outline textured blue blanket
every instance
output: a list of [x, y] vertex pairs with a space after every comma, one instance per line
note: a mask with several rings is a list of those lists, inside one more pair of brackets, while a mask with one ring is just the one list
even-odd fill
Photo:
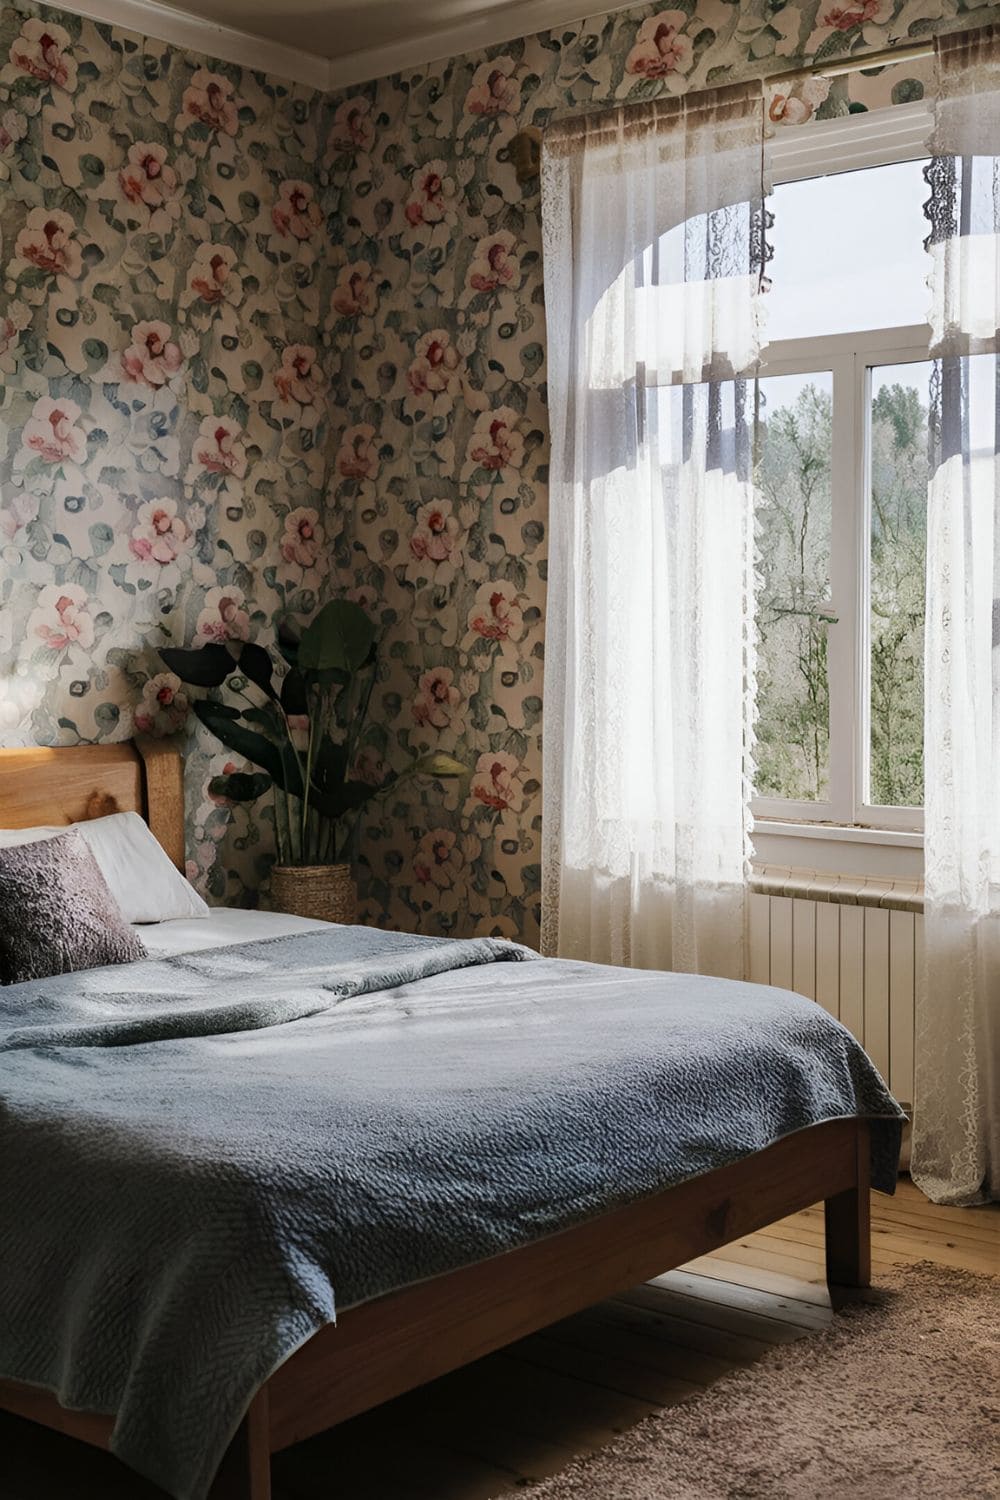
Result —
[[200, 1500], [253, 1393], [292, 1351], [341, 1309], [434, 1274], [499, 1253], [762, 1148], [790, 1131], [846, 1114], [872, 1117], [875, 1185], [893, 1190], [901, 1113], [855, 1040], [815, 1004], [783, 991], [716, 980], [534, 959], [530, 951], [494, 941], [448, 943], [359, 928], [340, 928], [8, 987], [0, 1002], [0, 1375], [48, 1387], [65, 1405], [116, 1414], [113, 1450], [180, 1500]]

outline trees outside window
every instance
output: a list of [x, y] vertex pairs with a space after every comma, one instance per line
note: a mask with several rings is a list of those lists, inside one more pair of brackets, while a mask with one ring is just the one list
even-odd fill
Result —
[[[863, 410], [860, 450], [851, 466], [861, 487], [857, 505], [834, 508], [831, 477], [834, 440], [834, 382], [830, 371], [762, 379], [756, 477], [758, 500], [758, 718], [756, 755], [758, 796], [792, 802], [823, 804], [830, 802], [831, 697], [829, 647], [831, 629], [848, 629], [867, 658], [867, 670], [855, 673], [858, 690], [839, 705], [857, 729], [866, 724], [867, 787], [859, 800], [875, 807], [920, 808], [923, 798], [923, 654], [929, 365], [922, 362], [888, 366], [868, 364], [858, 356], [839, 394], [847, 408], [837, 426], [847, 432], [856, 408]], [[846, 532], [841, 551], [857, 561], [857, 575], [837, 592], [845, 596], [834, 611], [831, 584], [831, 547], [835, 532]], [[867, 600], [867, 620], [845, 621], [838, 610], [852, 599]]]

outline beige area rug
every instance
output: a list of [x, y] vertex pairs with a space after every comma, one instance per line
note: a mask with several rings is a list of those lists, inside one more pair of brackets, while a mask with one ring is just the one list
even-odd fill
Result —
[[830, 1329], [779, 1347], [686, 1403], [640, 1423], [619, 1441], [530, 1489], [531, 1500], [996, 1500], [1000, 1495], [1000, 1279], [920, 1263], [881, 1276], [870, 1300], [843, 1309]]

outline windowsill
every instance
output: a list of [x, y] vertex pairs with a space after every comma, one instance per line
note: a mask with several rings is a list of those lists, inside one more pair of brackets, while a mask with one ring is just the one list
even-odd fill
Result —
[[923, 849], [923, 832], [825, 823], [794, 822], [768, 818], [754, 819], [754, 833], [785, 838], [804, 838]]
[[920, 881], [924, 872], [923, 834], [919, 832], [822, 823], [794, 822], [771, 818], [760, 818], [755, 821], [752, 837], [755, 864], [793, 867], [813, 871], [820, 875], [852, 876], [867, 879]]

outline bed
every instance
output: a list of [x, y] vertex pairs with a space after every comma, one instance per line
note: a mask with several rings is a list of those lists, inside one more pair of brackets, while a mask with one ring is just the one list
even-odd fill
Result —
[[[335, 1061], [345, 1081], [372, 1056], [379, 1084], [405, 1037], [408, 1108], [428, 1139], [420, 1188], [450, 1205], [459, 1249], [441, 1234], [413, 1266], [370, 1278], [371, 1244], [361, 1236], [353, 1273], [346, 1247], [337, 1274], [339, 1307], [319, 1306], [250, 1377], [232, 1377], [237, 1407], [221, 1440], [225, 1453], [210, 1484], [211, 1500], [268, 1500], [273, 1453], [629, 1287], [824, 1199], [827, 1279], [832, 1291], [869, 1284], [869, 1173], [889, 1191], [902, 1115], [852, 1041], [808, 1001], [762, 988], [541, 961], [520, 963], [504, 944], [468, 969], [462, 954], [443, 945], [273, 915], [265, 928], [253, 914], [232, 912], [143, 932], [152, 959], [139, 977], [152, 1000], [170, 990], [236, 994], [266, 955], [273, 971], [329, 974], [347, 952], [331, 1019], [307, 998], [297, 1009], [252, 1019], [223, 1039], [248, 1065], [263, 1121], [281, 1094], [265, 1092], [274, 1036], [298, 1037], [311, 1058], [335, 1024]], [[545, 1069], [517, 1103], [523, 1129], [515, 1152], [502, 1139], [510, 1120], [503, 1068], [511, 1033], [534, 1025], [529, 1047], [544, 1060], [553, 1009], [565, 1020], [571, 998], [573, 1029], [551, 1034], [578, 1059], [572, 1089], [597, 1079], [628, 1027], [601, 1032], [601, 1007], [618, 1006], [650, 1046], [660, 991], [678, 996], [693, 983], [724, 1039], [727, 1020], [743, 1006], [765, 1028], [786, 1011], [794, 1021], [788, 1092], [811, 1090], [816, 1123], [789, 1129], [793, 1102], [778, 1099], [772, 1140], [722, 1163], [698, 1121], [668, 1140], [654, 1118], [644, 1130], [638, 1093], [650, 1086], [647, 1069], [631, 1106], [643, 1148], [621, 1155], [621, 1113], [602, 1125], [616, 1140], [600, 1176], [577, 1116], [561, 1138], [545, 1094]], [[0, 828], [70, 823], [110, 810], [139, 812], [179, 868], [184, 861], [181, 760], [169, 744], [143, 741], [126, 745], [0, 751]], [[505, 1160], [516, 1155], [517, 1206], [507, 1222], [483, 1226], [482, 1173], [461, 1161], [454, 1133], [436, 1140], [428, 1098], [461, 1096], [447, 1052], [460, 1030], [475, 1026], [484, 1069], [471, 1097], [484, 1137], [494, 1142], [490, 1173], [502, 1180]], [[52, 1383], [0, 1378], [0, 1407], [91, 1444], [121, 1452], [120, 1410], [57, 1399]], [[59, 1052], [58, 1036], [8, 1053], [0, 1092], [17, 1118], [21, 1069], [36, 1071]], [[185, 1036], [184, 1068], [165, 1073], [182, 1123], [195, 1065], [216, 1039]], [[363, 1102], [372, 1119], [358, 1138], [378, 1140], [379, 1112], [394, 1107], [391, 1090]], [[87, 1064], [122, 1067], [129, 1049], [100, 1044], [87, 1054]], [[551, 1174], [555, 1141], [568, 1162], [563, 1217], [555, 1217], [562, 1182]], [[246, 1371], [252, 1294], [231, 1366]], [[191, 1468], [172, 1493], [201, 1497], [210, 1488]], [[371, 1224], [389, 1210], [363, 1176], [350, 1189], [372, 1197]], [[808, 1051], [814, 1034], [833, 1049], [831, 1067]], [[686, 1168], [656, 1168], [657, 1152], [671, 1162], [684, 1140]], [[837, 1111], [836, 1087], [857, 1089], [857, 1103]], [[87, 1094], [87, 1073], [79, 1071], [72, 1106]], [[130, 1054], [164, 1057], [161, 1042]], [[383, 977], [350, 983], [368, 965]], [[168, 1463], [142, 1469], [162, 1483]], [[211, 1360], [225, 1358], [221, 1337], [212, 1343]], [[426, 1071], [424, 1095], [408, 1079]], [[655, 1186], [655, 1167], [672, 1185]], [[537, 1183], [523, 1168], [537, 1161]], [[220, 1156], [232, 1143], [217, 1135]], [[58, 1097], [49, 1112], [59, 1122]]]

